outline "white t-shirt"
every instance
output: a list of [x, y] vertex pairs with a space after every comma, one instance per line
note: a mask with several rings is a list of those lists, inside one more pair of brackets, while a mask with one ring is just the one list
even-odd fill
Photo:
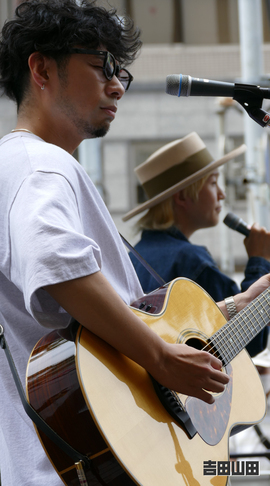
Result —
[[[43, 290], [42, 286], [85, 276], [101, 270], [123, 300], [129, 304], [141, 297], [143, 292], [117, 230], [98, 192], [84, 170], [74, 158], [59, 147], [49, 144], [29, 133], [16, 132], [5, 137], [0, 141], [0, 224], [1, 231], [0, 248], [0, 323], [4, 328], [7, 341], [23, 384], [28, 360], [33, 348], [40, 338], [52, 329], [67, 327], [71, 317]], [[59, 486], [63, 484], [56, 473], [43, 450], [31, 421], [27, 416], [22, 406], [10, 372], [4, 352], [0, 348], [0, 467], [3, 486]]]

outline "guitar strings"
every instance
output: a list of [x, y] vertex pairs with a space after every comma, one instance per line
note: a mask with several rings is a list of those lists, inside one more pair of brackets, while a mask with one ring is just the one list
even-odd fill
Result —
[[[270, 306], [269, 302], [270, 286], [265, 291], [258, 296], [255, 300], [230, 320], [220, 329], [209, 338], [209, 342], [201, 349], [204, 351], [209, 352], [221, 360], [225, 367], [251, 340], [254, 337], [270, 322]], [[239, 340], [239, 347], [235, 339], [237, 331], [243, 337], [241, 334], [241, 328], [245, 335], [244, 344]], [[182, 406], [184, 406], [177, 393], [172, 390], [170, 390], [177, 401]], [[225, 348], [222, 354], [218, 349], [217, 346]], [[257, 311], [255, 315], [253, 308]], [[212, 341], [216, 339], [216, 344]], [[256, 318], [259, 314], [260, 319]], [[263, 325], [259, 323], [263, 321]], [[234, 345], [234, 353], [232, 350]], [[249, 331], [247, 332], [246, 327]]]
[[[231, 361], [258, 333], [263, 327], [269, 323], [270, 316], [268, 315], [270, 307], [267, 302], [267, 298], [269, 293], [269, 287], [253, 301], [251, 305], [241, 311], [231, 320], [209, 338], [209, 341], [206, 346], [202, 349], [221, 359], [224, 365]], [[268, 316], [268, 320], [264, 319], [266, 314]], [[254, 311], [254, 307], [257, 311], [255, 315]], [[256, 318], [259, 314], [260, 319]], [[263, 325], [259, 323], [263, 321]], [[240, 333], [240, 337], [236, 333]], [[221, 349], [217, 349], [218, 346]]]
[[[233, 320], [229, 321], [224, 330], [219, 330], [212, 338], [215, 337], [217, 338], [217, 344], [225, 346], [225, 356], [230, 350], [227, 344], [229, 344], [225, 341], [227, 329], [229, 332], [229, 342], [232, 350], [232, 343], [234, 346], [234, 352], [232, 353], [230, 358], [233, 358], [237, 353], [243, 349], [243, 344], [239, 342], [239, 347], [237, 342], [235, 333], [240, 329], [244, 329], [246, 336], [249, 337], [243, 324], [248, 326], [248, 322], [240, 322], [240, 317], [248, 318], [252, 323], [252, 319], [250, 319], [250, 315], [254, 316], [253, 317], [253, 321], [257, 321], [255, 313], [252, 314], [252, 309], [243, 309]], [[261, 304], [267, 314], [267, 309], [263, 307], [264, 297], [260, 296], [257, 300], [259, 304]], [[259, 332], [257, 331], [261, 329], [258, 325], [256, 329], [253, 322], [253, 328], [255, 327], [256, 332], [254, 332], [254, 336]], [[248, 339], [244, 339], [244, 336], [240, 334], [245, 344], [250, 340]], [[263, 317], [263, 311], [261, 311], [260, 317]], [[252, 335], [251, 329], [249, 329], [249, 333]], [[236, 328], [234, 326], [236, 322]], [[256, 302], [254, 304], [256, 307]]]
[[[204, 350], [208, 350], [214, 355], [222, 359], [223, 363], [226, 364], [232, 360], [244, 347], [251, 339], [252, 334], [250, 330], [249, 335], [248, 334], [240, 319], [245, 313], [245, 317], [249, 318], [249, 314], [245, 311], [241, 313], [241, 316], [236, 316], [225, 325], [222, 329], [217, 331], [208, 341], [213, 343], [212, 348], [209, 349], [209, 343], [205, 346]], [[254, 333], [254, 337], [259, 332], [260, 328]], [[236, 332], [240, 332], [240, 336], [236, 336]], [[245, 323], [248, 327], [248, 322]]]

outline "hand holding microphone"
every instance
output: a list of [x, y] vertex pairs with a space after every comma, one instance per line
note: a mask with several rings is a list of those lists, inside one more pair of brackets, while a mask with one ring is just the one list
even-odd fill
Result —
[[250, 226], [239, 217], [230, 211], [226, 216], [223, 221], [225, 225], [226, 225], [230, 228], [248, 237], [250, 233]]
[[228, 213], [223, 221], [228, 227], [240, 233], [246, 237], [244, 244], [249, 257], [260, 257], [264, 258], [270, 262], [270, 233], [265, 228], [261, 227], [256, 223], [251, 227], [239, 217], [232, 213]]

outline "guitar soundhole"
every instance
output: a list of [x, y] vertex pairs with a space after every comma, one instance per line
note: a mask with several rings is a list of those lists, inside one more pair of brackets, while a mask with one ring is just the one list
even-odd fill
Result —
[[198, 350], [204, 350], [214, 355], [218, 358], [223, 362], [222, 358], [219, 354], [217, 350], [213, 345], [213, 344], [209, 338], [201, 332], [200, 331], [196, 331], [196, 336], [188, 330], [186, 333], [183, 333], [180, 340], [177, 341], [180, 343], [185, 343], [185, 344], [194, 348]]
[[187, 340], [185, 344], [194, 348], [198, 350], [201, 350], [208, 344], [196, 338], [191, 338]]

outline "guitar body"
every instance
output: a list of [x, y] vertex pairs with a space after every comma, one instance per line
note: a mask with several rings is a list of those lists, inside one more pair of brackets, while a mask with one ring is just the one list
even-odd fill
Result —
[[[178, 395], [191, 417], [197, 433], [191, 438], [183, 426], [179, 425], [165, 409], [157, 396], [148, 373], [141, 367], [118, 352], [105, 342], [84, 328], [80, 326], [75, 342], [55, 331], [44, 337], [35, 347], [30, 358], [27, 373], [27, 390], [30, 403], [59, 435], [79, 451], [92, 459], [92, 470], [85, 472], [89, 486], [130, 486], [134, 484], [144, 486], [226, 486], [227, 476], [203, 474], [204, 461], [229, 461], [228, 440], [232, 429], [239, 424], [249, 426], [262, 420], [265, 413], [265, 394], [257, 371], [246, 351], [241, 351], [225, 369], [231, 379], [224, 392], [217, 396], [212, 406], [194, 398]], [[212, 299], [200, 286], [188, 280], [180, 278], [173, 281], [166, 288], [162, 288], [141, 299], [152, 306], [151, 313], [133, 308], [134, 312], [154, 331], [169, 343], [184, 343], [203, 347], [209, 337], [226, 324], [226, 319]], [[43, 434], [38, 431], [41, 441], [52, 463], [64, 483], [69, 486], [79, 486], [76, 470], [70, 458], [63, 453]]]

